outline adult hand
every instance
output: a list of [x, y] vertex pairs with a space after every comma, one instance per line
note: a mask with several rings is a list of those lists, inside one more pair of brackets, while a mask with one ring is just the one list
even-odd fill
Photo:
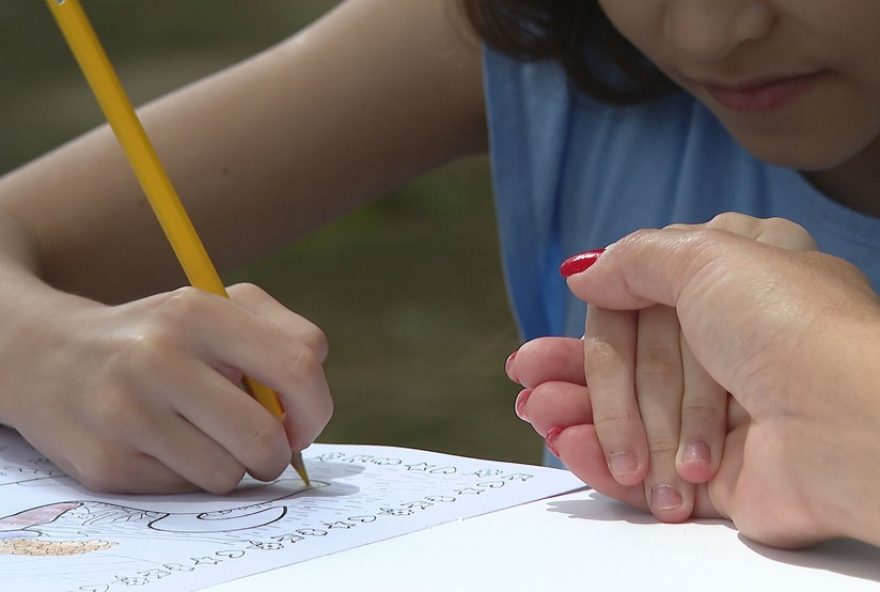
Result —
[[[694, 507], [695, 483], [707, 482], [719, 468], [727, 424], [727, 393], [711, 378], [697, 361], [680, 333], [679, 322], [673, 308], [660, 303], [637, 311], [608, 310], [593, 303], [589, 309], [584, 337], [586, 382], [590, 385], [593, 422], [608, 465], [616, 482], [622, 485], [643, 485], [646, 504], [659, 520], [674, 522], [689, 519]], [[673, 225], [668, 228], [724, 230], [760, 242], [792, 250], [816, 250], [815, 241], [801, 226], [780, 218], [761, 219], [729, 211], [704, 224], [692, 225]]]
[[[773, 546], [800, 546], [833, 536], [851, 536], [880, 545], [880, 511], [873, 496], [880, 479], [880, 381], [875, 368], [880, 355], [880, 302], [860, 272], [844, 261], [815, 252], [798, 252], [771, 247], [721, 231], [666, 230], [638, 232], [611, 246], [592, 268], [568, 278], [570, 289], [586, 302], [614, 310], [639, 310], [659, 304], [675, 307], [685, 340], [700, 366], [734, 398], [719, 471], [707, 484], [696, 489], [695, 516], [729, 516], [745, 535]], [[511, 373], [525, 385], [562, 385], [555, 389], [535, 389], [521, 410], [571, 470], [598, 489], [641, 507], [646, 507], [642, 485], [622, 485], [612, 478], [596, 433], [587, 389], [575, 392], [579, 373], [583, 371], [583, 354], [568, 341], [548, 340], [524, 345], [511, 364]]]

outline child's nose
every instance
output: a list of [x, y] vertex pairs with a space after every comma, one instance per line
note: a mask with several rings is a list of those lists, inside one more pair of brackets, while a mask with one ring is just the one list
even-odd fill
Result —
[[713, 62], [725, 58], [739, 46], [765, 37], [773, 27], [776, 17], [774, 11], [765, 0], [670, 0], [665, 14], [664, 31], [678, 56], [701, 62]]

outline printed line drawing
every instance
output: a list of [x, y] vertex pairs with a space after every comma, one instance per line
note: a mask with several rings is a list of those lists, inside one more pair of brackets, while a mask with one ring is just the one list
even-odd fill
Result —
[[304, 453], [313, 486], [307, 488], [291, 468], [273, 482], [265, 483], [246, 477], [235, 491], [222, 497], [204, 493], [162, 496], [99, 495], [65, 476], [12, 430], [0, 427], [0, 588], [38, 592], [115, 592], [135, 587], [152, 592], [185, 592], [263, 571], [575, 489], [581, 483], [564, 471], [390, 447], [315, 444]]

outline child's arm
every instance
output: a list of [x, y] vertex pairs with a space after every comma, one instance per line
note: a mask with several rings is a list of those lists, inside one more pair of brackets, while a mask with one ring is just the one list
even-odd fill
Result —
[[[465, 153], [482, 150], [486, 143], [479, 46], [456, 16], [454, 4], [429, 0], [351, 0], [296, 36], [251, 59], [158, 100], [140, 110], [145, 126], [213, 258], [221, 268], [252, 258], [290, 241], [426, 170]], [[104, 126], [0, 180], [0, 213], [15, 216], [40, 248], [40, 264], [45, 278], [57, 287], [116, 302], [180, 285], [182, 276], [110, 131]]]
[[[253, 287], [233, 288], [230, 302], [186, 289], [128, 301], [184, 283], [177, 265], [108, 128], [100, 128], [0, 180], [0, 343], [0, 421], [16, 428], [63, 469], [93, 488], [139, 492], [170, 491], [196, 486], [215, 491], [229, 490], [246, 469], [261, 478], [273, 478], [289, 460], [289, 448], [301, 449], [315, 438], [328, 420], [332, 405], [321, 365], [327, 348], [321, 331]], [[448, 5], [430, 0], [351, 0], [304, 32], [257, 57], [155, 102], [141, 111], [146, 127], [211, 254], [221, 268], [260, 254], [354, 208], [421, 171], [485, 146], [479, 47]], [[234, 385], [243, 371], [278, 391], [287, 410], [287, 437], [276, 420]]]

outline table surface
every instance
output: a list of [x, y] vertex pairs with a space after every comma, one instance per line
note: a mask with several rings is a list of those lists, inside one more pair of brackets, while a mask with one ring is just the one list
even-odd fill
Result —
[[805, 591], [880, 590], [880, 548], [848, 540], [831, 541], [808, 550], [788, 551], [770, 548], [745, 539], [726, 521], [701, 521], [674, 525], [657, 523], [651, 517], [590, 491], [582, 491], [436, 527], [208, 588], [212, 592], [296, 590], [467, 591], [538, 590], [570, 588], [588, 590], [692, 590], [735, 591], [772, 589]]

